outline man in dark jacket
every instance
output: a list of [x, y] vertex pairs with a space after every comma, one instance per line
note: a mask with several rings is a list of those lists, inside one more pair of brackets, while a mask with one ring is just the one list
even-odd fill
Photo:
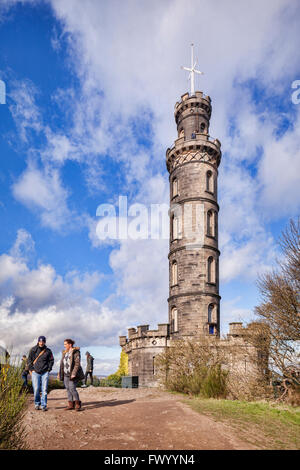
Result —
[[86, 352], [87, 362], [85, 377], [84, 384], [86, 387], [88, 375], [90, 375], [91, 385], [93, 385], [93, 365], [94, 359], [88, 351]]
[[[32, 348], [29, 353], [28, 360], [28, 368], [32, 378], [32, 383], [34, 394], [35, 409], [39, 410], [41, 406], [42, 410], [47, 412], [47, 392], [48, 388], [49, 374], [52, 369], [54, 362], [54, 358], [52, 352], [46, 345], [46, 338], [43, 336], [39, 336], [37, 345]], [[40, 392], [42, 392], [42, 396], [40, 396]]]

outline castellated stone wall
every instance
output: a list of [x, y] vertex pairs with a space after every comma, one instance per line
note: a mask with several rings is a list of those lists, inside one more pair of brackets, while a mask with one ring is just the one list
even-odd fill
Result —
[[169, 324], [159, 324], [157, 330], [149, 330], [149, 325], [142, 325], [135, 328], [128, 328], [128, 337], [124, 336], [120, 336], [120, 345], [128, 355], [129, 376], [139, 376], [139, 387], [153, 387], [157, 386], [157, 379], [155, 373], [155, 357], [159, 354], [163, 353], [167, 347], [169, 347]]
[[[155, 357], [164, 352], [180, 337], [175, 334], [169, 335], [170, 324], [159, 324], [157, 330], [149, 330], [149, 325], [144, 325], [128, 329], [128, 337], [124, 336], [120, 336], [120, 345], [128, 355], [129, 363], [129, 376], [139, 376], [139, 387], [158, 387], [158, 379], [155, 368]], [[222, 349], [226, 357], [226, 367], [231, 374], [237, 374], [238, 377], [253, 379], [267, 377], [268, 369], [268, 357], [260, 355], [260, 351], [248, 340], [251, 333], [251, 327], [243, 327], [243, 324], [239, 322], [229, 324], [229, 332], [225, 338], [217, 339], [218, 348]], [[190, 338], [194, 335], [185, 335], [181, 334], [180, 339]]]

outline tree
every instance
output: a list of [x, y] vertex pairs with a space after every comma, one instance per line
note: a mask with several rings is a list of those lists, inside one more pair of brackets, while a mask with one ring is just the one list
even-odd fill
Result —
[[258, 283], [259, 290], [262, 297], [262, 301], [260, 305], [255, 308], [255, 312], [261, 322], [266, 325], [269, 333], [269, 366], [274, 375], [283, 379], [283, 387], [288, 386], [299, 393], [300, 383], [300, 367], [299, 363], [300, 355], [300, 238], [300, 218], [296, 220], [290, 220], [288, 227], [283, 231], [279, 240], [282, 256], [277, 262], [277, 267], [271, 272], [260, 276]]
[[116, 372], [108, 376], [107, 379], [109, 381], [117, 386], [121, 386], [121, 380], [122, 376], [124, 376], [128, 375], [128, 356], [122, 349], [120, 356], [120, 361], [118, 369]]

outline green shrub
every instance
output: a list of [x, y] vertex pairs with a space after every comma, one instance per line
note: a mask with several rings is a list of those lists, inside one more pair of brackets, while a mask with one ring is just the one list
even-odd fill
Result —
[[207, 370], [207, 374], [203, 381], [201, 385], [200, 393], [203, 397], [208, 398], [225, 398], [227, 394], [227, 382], [228, 372], [222, 370], [219, 364], [214, 367], [212, 367]]
[[57, 379], [50, 378], [48, 385], [48, 392], [52, 391], [50, 390], [60, 389], [64, 389], [64, 383], [61, 381]]
[[93, 377], [93, 386], [98, 387], [100, 386], [100, 379], [98, 377], [94, 376]]
[[159, 380], [168, 390], [195, 395], [200, 395], [204, 397], [211, 397], [218, 398], [227, 396], [227, 389], [228, 373], [220, 368], [223, 361], [222, 352], [214, 340], [209, 340], [203, 337], [185, 340], [178, 340], [172, 343], [172, 347], [168, 348], [165, 352], [156, 357], [157, 375]]
[[0, 449], [15, 450], [20, 450], [26, 448], [25, 440], [26, 432], [22, 421], [27, 407], [27, 392], [23, 388], [23, 382], [21, 376], [21, 367], [7, 363], [1, 365], [0, 376]]
[[111, 374], [110, 376], [105, 379], [101, 379], [100, 382], [100, 386], [103, 387], [115, 387], [120, 388], [121, 386], [121, 377], [115, 374]]

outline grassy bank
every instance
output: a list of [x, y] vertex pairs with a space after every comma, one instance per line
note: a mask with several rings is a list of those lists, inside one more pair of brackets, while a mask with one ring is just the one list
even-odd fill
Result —
[[229, 425], [238, 433], [240, 438], [262, 449], [300, 449], [300, 407], [294, 408], [287, 405], [279, 405], [266, 402], [251, 402], [211, 399], [204, 399], [196, 397], [191, 399], [185, 399], [184, 403], [188, 404], [193, 410], [211, 417], [217, 421], [222, 421]]

